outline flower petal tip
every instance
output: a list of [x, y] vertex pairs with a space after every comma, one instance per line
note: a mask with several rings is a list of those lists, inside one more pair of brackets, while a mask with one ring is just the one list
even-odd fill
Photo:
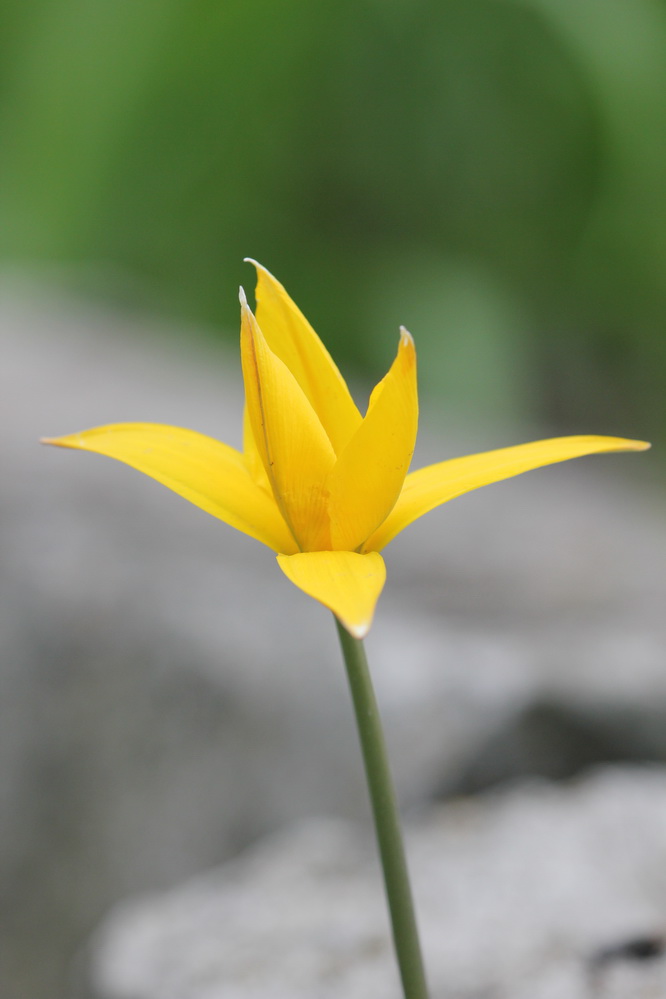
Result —
[[361, 624], [352, 624], [340, 618], [338, 618], [342, 626], [356, 639], [361, 640], [365, 638], [370, 631], [371, 621]]
[[55, 438], [49, 437], [43, 437], [39, 438], [39, 443], [46, 445], [60, 447], [77, 447], [73, 439], [78, 435], [71, 435], [69, 436]]
[[416, 349], [414, 339], [410, 332], [404, 326], [400, 326], [400, 338], [398, 348], [398, 353], [408, 365], [415, 363], [416, 359]]
[[274, 281], [276, 280], [273, 275], [266, 267], [256, 260], [254, 258], [246, 257], [243, 262], [246, 262], [252, 264], [257, 272], [257, 276], [262, 273]]
[[[652, 446], [650, 442], [639, 440], [623, 438], [607, 438], [607, 440], [617, 442], [617, 446], [612, 450], [621, 451], [645, 451], [652, 448]], [[602, 441], [604, 438], [600, 438]]]
[[300, 553], [289, 556], [278, 554], [277, 564], [294, 585], [332, 611], [345, 629], [355, 638], [364, 638], [370, 629], [377, 601], [382, 590], [387, 575], [382, 556], [375, 552], [363, 554], [347, 551], [316, 551]]
[[246, 295], [242, 284], [239, 288], [239, 300], [242, 308], [249, 308]]

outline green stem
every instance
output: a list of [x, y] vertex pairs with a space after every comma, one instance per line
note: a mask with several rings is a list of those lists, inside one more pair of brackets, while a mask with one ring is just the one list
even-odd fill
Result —
[[427, 999], [428, 994], [395, 795], [380, 718], [362, 641], [353, 638], [336, 618], [337, 626], [350, 685], [369, 790], [391, 921], [395, 951], [400, 971], [405, 999]]

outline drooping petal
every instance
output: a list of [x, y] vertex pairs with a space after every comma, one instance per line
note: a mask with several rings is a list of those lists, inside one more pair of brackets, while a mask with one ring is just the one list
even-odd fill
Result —
[[345, 628], [356, 638], [363, 638], [370, 629], [377, 601], [385, 582], [386, 570], [383, 558], [376, 552], [362, 554], [346, 551], [319, 551], [289, 555], [278, 555], [277, 561], [285, 575], [300, 589], [333, 611]]
[[194, 431], [160, 424], [116, 424], [103, 426], [60, 438], [44, 439], [43, 443], [94, 452], [114, 458], [150, 476], [199, 507], [233, 527], [264, 543], [277, 552], [296, 552], [298, 548], [283, 519], [272, 496], [259, 488], [251, 478], [242, 455], [237, 451], [223, 443]]
[[620, 451], [640, 451], [651, 447], [646, 442], [603, 436], [570, 436], [543, 440], [449, 460], [415, 471], [407, 476], [400, 498], [386, 520], [368, 540], [364, 547], [368, 550], [380, 550], [408, 525], [427, 512], [455, 497], [483, 486], [515, 476], [535, 468], [594, 453]]
[[332, 544], [335, 549], [355, 550], [370, 536], [387, 517], [399, 497], [412, 456], [417, 432], [418, 410], [416, 375], [416, 358], [413, 339], [403, 328], [396, 358], [388, 373], [373, 391], [365, 419], [339, 458], [331, 475], [330, 488], [331, 493], [330, 508]]
[[335, 363], [314, 330], [279, 282], [262, 266], [250, 258], [245, 258], [257, 268], [256, 317], [269, 347], [293, 374], [320, 419], [336, 453], [341, 451], [361, 422], [361, 416]]
[[247, 303], [242, 300], [241, 319], [241, 355], [249, 420], [253, 437], [277, 504], [301, 551], [325, 549], [330, 547], [327, 480], [335, 461], [335, 453], [318, 417], [296, 380], [286, 366], [270, 349]]

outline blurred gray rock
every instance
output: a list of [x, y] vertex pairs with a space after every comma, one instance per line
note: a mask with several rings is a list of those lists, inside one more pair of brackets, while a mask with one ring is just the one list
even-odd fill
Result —
[[[240, 441], [242, 392], [238, 359], [189, 331], [160, 329], [70, 303], [6, 297], [0, 316], [0, 524], [2, 555], [0, 566], [0, 921], [0, 994], [17, 999], [49, 999], [67, 992], [67, 960], [108, 906], [128, 893], [167, 886], [231, 855], [249, 841], [298, 817], [318, 813], [364, 816], [366, 805], [351, 712], [330, 615], [283, 579], [270, 552], [129, 469], [96, 456], [37, 447], [36, 439], [108, 422], [143, 420], [189, 426], [236, 444]], [[599, 760], [666, 758], [666, 583], [663, 572], [666, 537], [662, 498], [636, 484], [653, 459], [650, 454], [597, 457], [545, 470], [461, 498], [409, 528], [387, 551], [389, 578], [368, 645], [402, 801], [409, 807], [433, 796], [467, 792], [528, 771], [563, 777]], [[424, 403], [423, 424], [434, 428], [415, 464], [540, 436], [540, 432], [492, 431], [483, 440], [449, 436], [435, 445], [437, 417]]]
[[[637, 999], [666, 995], [666, 770], [606, 770], [568, 788], [539, 783], [478, 799], [450, 803], [412, 825], [407, 838], [432, 999]], [[400, 994], [370, 833], [340, 822], [312, 821], [268, 840], [242, 857], [169, 892], [119, 905], [96, 934], [91, 946], [91, 995], [98, 999], [260, 999], [397, 999]]]

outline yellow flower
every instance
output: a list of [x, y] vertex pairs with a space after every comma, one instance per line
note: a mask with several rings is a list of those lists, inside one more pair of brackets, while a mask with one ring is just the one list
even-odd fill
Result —
[[416, 437], [418, 410], [415, 349], [411, 335], [402, 328], [397, 355], [388, 373], [372, 392], [365, 417], [360, 413], [340, 373], [320, 339], [279, 282], [253, 260], [257, 269], [256, 319], [241, 292], [241, 355], [246, 398], [243, 453], [195, 431], [155, 424], [114, 424], [55, 439], [45, 439], [45, 443], [100, 453], [117, 459], [156, 479], [196, 505], [275, 550], [281, 571], [299, 588], [332, 610], [347, 630], [358, 639], [368, 632], [386, 572], [380, 551], [411, 522], [453, 497], [533, 468], [596, 452], [646, 449], [648, 443], [604, 436], [574, 436], [540, 441], [445, 461], [408, 474]]

